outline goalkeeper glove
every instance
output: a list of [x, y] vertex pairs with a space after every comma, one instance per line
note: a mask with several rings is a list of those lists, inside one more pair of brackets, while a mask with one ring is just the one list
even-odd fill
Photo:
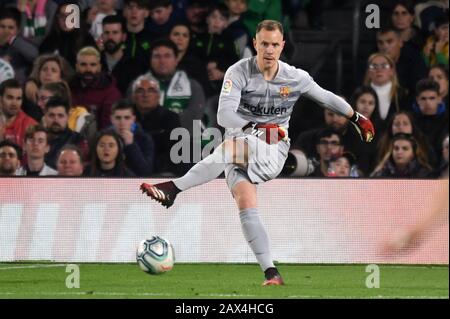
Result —
[[243, 131], [250, 134], [254, 135], [263, 140], [268, 144], [273, 144], [277, 143], [281, 140], [286, 141], [288, 138], [286, 129], [276, 124], [265, 124], [261, 123], [261, 124], [249, 122], [246, 126], [243, 127]]
[[355, 111], [354, 112], [353, 116], [349, 119], [354, 126], [363, 141], [368, 143], [371, 142], [375, 135], [375, 130], [373, 125], [371, 121], [361, 114]]

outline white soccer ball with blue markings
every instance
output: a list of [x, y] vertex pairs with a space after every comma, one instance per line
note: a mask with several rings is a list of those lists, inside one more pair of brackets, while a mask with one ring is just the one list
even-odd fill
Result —
[[173, 267], [175, 259], [173, 248], [169, 241], [161, 237], [157, 236], [152, 236], [151, 238], [141, 241], [138, 246], [136, 256], [139, 267], [145, 272], [149, 274], [160, 274], [171, 270]]

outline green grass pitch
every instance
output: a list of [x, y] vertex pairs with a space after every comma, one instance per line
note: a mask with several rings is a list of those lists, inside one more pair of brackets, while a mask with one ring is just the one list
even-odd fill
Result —
[[366, 265], [328, 265], [282, 264], [278, 266], [286, 282], [286, 286], [262, 287], [263, 276], [257, 264], [176, 264], [172, 271], [158, 276], [145, 274], [134, 264], [79, 264], [80, 276], [80, 288], [66, 288], [66, 278], [72, 273], [66, 272], [66, 263], [27, 263], [0, 263], [0, 298], [133, 298], [183, 299], [240, 298], [250, 299], [255, 298], [346, 298], [449, 298], [449, 277], [448, 266], [380, 265], [380, 288], [366, 288], [366, 278], [371, 274], [366, 272]]

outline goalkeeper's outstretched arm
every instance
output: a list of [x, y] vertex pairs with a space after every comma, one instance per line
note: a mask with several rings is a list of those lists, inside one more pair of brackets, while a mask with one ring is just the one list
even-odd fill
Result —
[[314, 82], [309, 90], [305, 92], [305, 96], [313, 100], [323, 107], [329, 109], [334, 112], [338, 114], [342, 115], [348, 118], [354, 126], [363, 141], [367, 142], [371, 142], [375, 134], [375, 131], [373, 125], [370, 120], [365, 117], [361, 114], [353, 110], [351, 106], [342, 98], [331, 92], [322, 88], [316, 83]]

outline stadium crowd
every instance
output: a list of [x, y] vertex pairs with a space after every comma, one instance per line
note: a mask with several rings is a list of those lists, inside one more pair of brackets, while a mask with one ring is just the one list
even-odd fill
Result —
[[[320, 1], [243, 0], [2, 0], [0, 6], [0, 176], [46, 176], [178, 176], [187, 171], [192, 163], [174, 164], [171, 160], [171, 150], [177, 141], [170, 138], [171, 131], [180, 127], [190, 133], [190, 144], [207, 145], [208, 141], [200, 133], [210, 127], [219, 128], [216, 118], [218, 100], [225, 72], [229, 66], [241, 59], [253, 56], [252, 39], [258, 23], [265, 19], [292, 21], [291, 28], [295, 28], [295, 13], [306, 8], [310, 14], [310, 27], [324, 32], [320, 16]], [[367, 59], [364, 79], [347, 99], [353, 108], [372, 120], [376, 129], [375, 139], [369, 144], [364, 144], [346, 118], [316, 106], [316, 115], [307, 113], [315, 102], [301, 99], [296, 104], [290, 124], [291, 150], [297, 149], [303, 154], [309, 168], [303, 176], [328, 177], [361, 177], [436, 178], [448, 167], [448, 76], [449, 42], [448, 1], [402, 1], [391, 1], [390, 23], [377, 31], [374, 45], [377, 49]], [[72, 11], [66, 9], [71, 5], [77, 5], [81, 13], [79, 25], [69, 23]]]

